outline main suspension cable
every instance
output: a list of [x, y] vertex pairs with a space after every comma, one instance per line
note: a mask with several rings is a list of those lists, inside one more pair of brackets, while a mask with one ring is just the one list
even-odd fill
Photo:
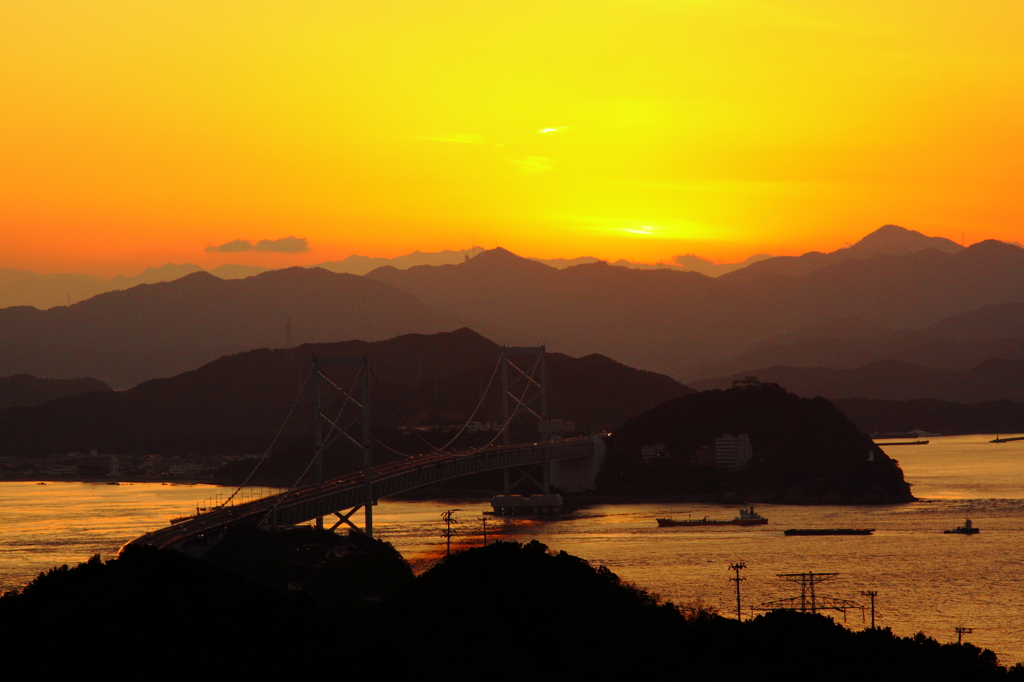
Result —
[[226, 506], [249, 482], [263, 463], [268, 458], [271, 451], [282, 434], [296, 408], [310, 377], [316, 365], [311, 365], [310, 369], [303, 381], [298, 393], [283, 423], [267, 449], [240, 486], [233, 491], [220, 507]]

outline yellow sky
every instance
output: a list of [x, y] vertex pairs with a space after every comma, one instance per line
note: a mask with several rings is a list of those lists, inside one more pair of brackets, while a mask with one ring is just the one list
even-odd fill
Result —
[[[4, 0], [0, 13], [0, 267], [118, 274], [169, 261], [214, 266], [224, 262], [283, 265], [339, 259], [352, 253], [383, 256], [497, 243], [523, 255], [665, 261], [692, 252], [719, 261], [739, 260], [760, 251], [776, 254], [836, 249], [887, 222], [970, 243], [987, 237], [1024, 241], [1024, 40], [1024, 2], [720, 0], [410, 1], [88, 1]], [[305, 237], [313, 250], [304, 254], [207, 254], [209, 244]]]

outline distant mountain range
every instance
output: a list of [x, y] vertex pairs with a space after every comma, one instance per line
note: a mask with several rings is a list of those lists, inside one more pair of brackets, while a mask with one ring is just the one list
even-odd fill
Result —
[[[75, 395], [32, 407], [21, 407], [0, 411], [0, 452], [7, 454], [38, 454], [95, 449], [115, 453], [261, 453], [269, 447], [308, 376], [312, 356], [369, 356], [373, 373], [385, 392], [372, 383], [371, 399], [374, 428], [395, 429], [405, 423], [398, 413], [413, 424], [460, 424], [471, 415], [496, 368], [500, 346], [465, 328], [452, 332], [429, 335], [412, 334], [377, 342], [352, 341], [326, 344], [306, 344], [292, 350], [256, 350], [228, 356], [172, 378], [151, 380], [126, 391]], [[579, 358], [553, 353], [548, 355], [549, 415], [590, 429], [613, 428], [633, 415], [672, 398], [693, 392], [669, 377], [634, 369], [597, 355]], [[308, 385], [280, 442], [310, 436], [312, 419], [312, 398]], [[500, 418], [500, 385], [493, 384], [476, 418], [484, 422]], [[324, 385], [324, 413], [334, 414], [340, 407], [331, 390]], [[349, 384], [351, 376], [335, 370], [326, 370], [337, 384]]]
[[795, 366], [835, 369], [852, 369], [884, 360], [893, 360], [935, 368], [964, 371], [990, 358], [1024, 358], [1024, 301], [985, 306], [943, 319], [922, 329], [912, 330], [894, 330], [869, 323], [859, 318], [848, 318], [815, 325], [761, 341], [752, 349], [734, 357], [684, 368], [676, 374], [683, 381], [696, 382], [710, 378], [755, 373], [766, 367]]
[[[128, 289], [137, 285], [172, 281], [196, 272], [207, 272], [203, 267], [189, 263], [179, 264], [168, 263], [161, 266], [148, 268], [137, 276], [119, 276], [109, 279], [83, 274], [41, 274], [29, 271], [0, 268], [0, 308], [16, 306], [29, 306], [44, 309], [76, 303], [102, 293]], [[420, 265], [454, 265], [465, 261], [484, 251], [479, 246], [471, 249], [434, 252], [415, 252], [395, 258], [372, 257], [353, 255], [339, 261], [329, 261], [311, 266], [340, 274], [364, 275], [379, 267], [388, 266], [404, 269]], [[642, 264], [621, 259], [612, 265], [638, 269], [672, 269], [698, 272], [714, 277], [769, 257], [765, 255], [754, 256], [741, 263], [729, 264], [716, 264], [696, 256], [677, 256], [675, 264]], [[268, 268], [238, 264], [225, 264], [207, 271], [220, 279], [241, 279], [267, 272]], [[530, 259], [558, 269], [602, 261], [591, 256], [569, 259]]]
[[[401, 289], [438, 308], [514, 330], [524, 339], [542, 340], [569, 353], [600, 352], [637, 366], [689, 377], [700, 376], [683, 368], [700, 366], [749, 352], [766, 340], [829, 321], [858, 318], [860, 326], [887, 329], [925, 327], [978, 308], [1024, 300], [1024, 248], [988, 240], [951, 253], [932, 248], [895, 255], [869, 255], [832, 262], [795, 276], [767, 269], [741, 276], [771, 261], [763, 261], [715, 280], [693, 273], [660, 270], [638, 271], [596, 263], [555, 270], [499, 249], [485, 252], [466, 263], [439, 267], [381, 268], [366, 275]], [[901, 232], [885, 229], [888, 244]], [[908, 245], [921, 242], [909, 230]]]
[[797, 257], [786, 256], [761, 259], [733, 275], [732, 279], [758, 278], [768, 274], [797, 276], [806, 274], [835, 264], [877, 256], [897, 256], [932, 249], [945, 253], [956, 253], [965, 247], [944, 238], [926, 236], [919, 232], [894, 225], [885, 225], [854, 244], [830, 253], [810, 252]]
[[830, 400], [863, 432], [869, 434], [904, 434], [917, 430], [945, 435], [970, 434], [1011, 434], [1024, 433], [1024, 403], [1007, 400], [965, 404], [933, 399], [925, 399], [901, 401], [853, 398]]
[[[257, 348], [287, 346], [287, 320], [291, 321], [293, 341], [326, 342], [349, 338], [379, 340], [407, 332], [435, 333], [465, 326], [468, 321], [458, 315], [434, 309], [410, 295], [371, 279], [313, 269], [296, 268], [271, 271], [242, 280], [223, 280], [201, 271], [170, 282], [140, 285], [124, 291], [108, 292], [71, 306], [40, 310], [29, 307], [0, 308], [0, 375], [24, 373], [47, 378], [95, 377], [121, 389], [149, 379], [170, 376], [198, 367], [222, 355]], [[479, 329], [488, 330], [487, 324], [474, 324]]]
[[0, 411], [12, 407], [21, 407], [37, 405], [64, 397], [93, 392], [108, 392], [113, 390], [103, 382], [91, 378], [63, 380], [41, 379], [25, 374], [6, 377], [0, 377]]
[[758, 369], [723, 378], [693, 382], [689, 385], [698, 390], [730, 388], [733, 380], [753, 375], [763, 382], [776, 383], [802, 397], [822, 396], [829, 399], [864, 398], [878, 400], [910, 400], [930, 398], [960, 403], [974, 403], [1010, 399], [1024, 402], [1024, 359], [990, 358], [967, 371], [958, 371], [921, 366], [894, 360], [881, 360], [855, 369], [833, 369], [814, 367], [796, 367], [778, 366]]
[[497, 248], [447, 265], [380, 266], [363, 277], [295, 267], [228, 282], [200, 271], [172, 282], [144, 285], [44, 311], [23, 307], [0, 309], [0, 374], [26, 373], [47, 378], [96, 377], [119, 389], [150, 378], [175, 375], [226, 353], [286, 345], [285, 324], [290, 317], [294, 342], [331, 341], [347, 338], [378, 340], [406, 332], [431, 333], [468, 326], [502, 343], [521, 345], [547, 344], [552, 350], [578, 356], [598, 353], [644, 369], [673, 374], [686, 382], [784, 366], [850, 370], [887, 360], [964, 373], [990, 358], [1021, 359], [1024, 341], [1024, 248], [991, 240], [965, 247], [888, 225], [845, 250], [799, 258], [798, 275], [785, 271], [790, 260], [767, 259], [718, 278], [667, 268], [644, 270], [594, 262], [559, 269]]

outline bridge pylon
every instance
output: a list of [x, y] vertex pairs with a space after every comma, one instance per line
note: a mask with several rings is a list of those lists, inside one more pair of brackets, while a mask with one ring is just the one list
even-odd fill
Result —
[[[323, 450], [337, 439], [343, 437], [362, 447], [363, 457], [363, 471], [365, 483], [365, 498], [362, 504], [348, 510], [333, 510], [339, 520], [331, 527], [332, 531], [343, 523], [372, 537], [373, 533], [372, 509], [374, 504], [373, 487], [372, 440], [370, 406], [370, 369], [368, 355], [336, 357], [314, 356], [313, 411], [313, 441], [315, 454], [312, 466], [312, 482], [318, 485], [324, 483], [322, 456]], [[343, 401], [336, 420], [332, 422], [323, 412], [321, 397], [321, 380], [327, 380], [342, 396]], [[342, 366], [357, 367], [357, 372], [351, 388], [347, 390], [334, 384], [322, 374], [322, 369], [329, 366]], [[347, 429], [361, 421], [362, 443], [358, 443], [347, 433]], [[359, 529], [350, 519], [362, 507], [364, 511], [364, 529]], [[322, 435], [322, 423], [326, 420], [331, 426], [326, 441]], [[317, 528], [324, 528], [323, 517], [317, 516], [315, 522]], [[358, 416], [352, 415], [348, 407], [350, 403], [359, 410]], [[352, 420], [344, 426], [340, 425], [351, 416]], [[358, 400], [355, 394], [357, 384], [359, 388]]]
[[[546, 445], [550, 439], [550, 424], [548, 416], [548, 379], [546, 347], [542, 345], [533, 347], [503, 347], [499, 361], [501, 373], [502, 395], [502, 416], [505, 427], [502, 434], [503, 447], [509, 447], [511, 426], [510, 419], [521, 411], [537, 419], [538, 434], [544, 454], [539, 481], [534, 477], [530, 467], [517, 469], [518, 479], [512, 481], [513, 467], [504, 468], [504, 494], [491, 501], [495, 510], [532, 509], [537, 512], [556, 511], [561, 507], [561, 497], [551, 495], [551, 463]], [[526, 503], [511, 493], [517, 485], [526, 480], [533, 482], [540, 490], [541, 496]], [[519, 367], [510, 358], [523, 356], [536, 358], [533, 367]], [[517, 404], [510, 413], [510, 398]]]

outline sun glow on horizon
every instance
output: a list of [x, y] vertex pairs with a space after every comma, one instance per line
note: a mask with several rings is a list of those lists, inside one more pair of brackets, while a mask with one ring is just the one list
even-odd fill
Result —
[[[14, 0], [0, 5], [0, 229], [5, 239], [0, 268], [121, 273], [172, 260], [212, 267], [230, 261], [272, 266], [339, 260], [350, 254], [393, 256], [499, 242], [514, 252], [544, 258], [581, 256], [654, 263], [688, 253], [730, 263], [760, 252], [782, 255], [835, 250], [888, 222], [967, 243], [988, 238], [1020, 241], [1024, 208], [1018, 197], [1024, 174], [1024, 131], [1018, 123], [1024, 77], [1023, 4], [997, 1], [978, 6], [905, 0], [882, 4], [781, 0], [721, 2], [599, 0], [600, 12], [589, 1], [494, 3], [396, 1], [387, 5], [182, 0], [172, 4], [103, 0], [88, 4]], [[205, 253], [210, 244], [281, 239], [290, 235], [308, 240], [309, 253]]]

